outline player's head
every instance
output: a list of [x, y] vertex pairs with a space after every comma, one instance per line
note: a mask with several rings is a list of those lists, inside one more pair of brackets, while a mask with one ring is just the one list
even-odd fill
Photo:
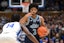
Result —
[[38, 5], [36, 4], [30, 4], [29, 7], [29, 12], [33, 13], [33, 14], [37, 13], [38, 9]]
[[17, 23], [20, 19], [20, 15], [18, 14], [13, 14], [11, 17], [11, 22], [17, 21]]

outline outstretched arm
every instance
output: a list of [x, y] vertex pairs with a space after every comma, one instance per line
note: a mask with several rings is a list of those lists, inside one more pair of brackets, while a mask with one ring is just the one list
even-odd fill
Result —
[[27, 26], [25, 26], [21, 24], [21, 26], [23, 30], [27, 35], [30, 40], [35, 43], [39, 43], [36, 38], [32, 35], [26, 27]]

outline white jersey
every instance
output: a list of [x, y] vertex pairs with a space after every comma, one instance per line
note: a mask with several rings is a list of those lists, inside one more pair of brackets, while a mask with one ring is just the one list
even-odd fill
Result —
[[11, 22], [9, 23], [8, 23], [3, 26], [3, 30], [2, 34], [9, 34], [9, 36], [18, 37], [18, 35], [19, 35], [21, 31], [21, 27], [19, 22]]

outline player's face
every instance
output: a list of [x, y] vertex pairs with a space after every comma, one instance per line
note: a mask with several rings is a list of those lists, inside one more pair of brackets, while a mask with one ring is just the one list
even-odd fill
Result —
[[30, 11], [33, 15], [37, 13], [38, 9], [37, 11], [37, 8], [34, 7], [30, 9]]

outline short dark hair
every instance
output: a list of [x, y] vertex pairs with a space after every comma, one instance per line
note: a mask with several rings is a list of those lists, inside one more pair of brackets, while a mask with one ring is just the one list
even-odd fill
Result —
[[20, 19], [20, 15], [18, 14], [12, 14], [11, 18], [11, 22], [17, 21], [18, 23]]
[[30, 13], [30, 9], [34, 7], [37, 9], [38, 9], [38, 4], [33, 3], [29, 5], [29, 11]]

